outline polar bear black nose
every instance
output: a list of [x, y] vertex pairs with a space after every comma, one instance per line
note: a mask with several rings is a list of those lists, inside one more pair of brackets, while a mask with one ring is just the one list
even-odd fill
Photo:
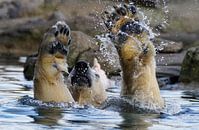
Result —
[[80, 61], [76, 63], [72, 73], [71, 81], [72, 85], [82, 86], [86, 86], [91, 87], [92, 85], [91, 80], [91, 76], [89, 72], [90, 67], [88, 63], [84, 61]]
[[77, 74], [81, 74], [85, 75], [88, 71], [89, 67], [90, 67], [88, 63], [84, 61], [80, 61], [76, 63], [75, 68]]

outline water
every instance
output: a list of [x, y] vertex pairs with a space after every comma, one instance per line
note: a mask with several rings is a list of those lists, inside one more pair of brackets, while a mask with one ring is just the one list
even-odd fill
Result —
[[[112, 111], [104, 110], [100, 110], [93, 107], [81, 107], [77, 105], [72, 107], [64, 108], [46, 107], [26, 105], [22, 104], [17, 100], [26, 95], [33, 96], [32, 83], [31, 81], [26, 81], [23, 76], [23, 64], [24, 58], [16, 59], [5, 59], [1, 58], [0, 61], [0, 130], [10, 130], [14, 129], [21, 130], [29, 130], [34, 129], [38, 130], [42, 129], [70, 129], [79, 130], [86, 129], [84, 130], [97, 129], [138, 129], [142, 130], [149, 129], [165, 130], [170, 129], [181, 129], [185, 130], [198, 129], [199, 123], [199, 102], [190, 102], [189, 99], [185, 99], [181, 98], [183, 94], [181, 90], [161, 90], [161, 94], [165, 99], [171, 106], [169, 109], [167, 114], [158, 115], [156, 114], [143, 114], [121, 113]], [[117, 86], [115, 88], [111, 88], [108, 92], [110, 96], [118, 96], [120, 88]], [[176, 107], [180, 107], [181, 111], [177, 114], [172, 115], [172, 109], [180, 109]]]

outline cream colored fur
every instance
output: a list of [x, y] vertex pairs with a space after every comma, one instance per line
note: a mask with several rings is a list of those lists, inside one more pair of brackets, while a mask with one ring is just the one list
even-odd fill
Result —
[[[115, 21], [110, 22], [111, 19], [113, 15], [112, 14], [114, 11], [110, 12], [105, 12], [103, 18], [108, 26], [108, 29], [115, 38], [114, 43], [117, 49], [120, 58], [120, 62], [122, 69], [122, 77], [123, 81], [122, 82], [121, 97], [128, 99], [132, 104], [136, 102], [137, 103], [142, 104], [148, 106], [154, 106], [154, 109], [159, 108], [161, 108], [160, 109], [164, 107], [164, 102], [161, 96], [160, 97], [160, 92], [159, 87], [157, 82], [155, 68], [156, 68], [155, 57], [155, 49], [152, 42], [150, 40], [148, 35], [146, 31], [144, 31], [140, 34], [133, 33], [126, 36], [125, 40], [121, 41], [117, 41], [118, 33], [120, 33], [120, 28], [128, 22], [133, 22], [138, 23], [138, 22], [134, 20], [137, 19], [137, 14], [136, 12], [133, 16], [132, 13], [126, 7], [128, 6], [124, 7], [121, 8], [126, 11], [126, 15], [122, 15], [120, 14], [116, 11], [115, 12], [118, 16], [120, 18]], [[114, 7], [115, 10], [121, 10], [120, 9], [120, 7]], [[112, 23], [111, 27], [108, 23]]]
[[[57, 52], [54, 54], [50, 54], [47, 50], [50, 43], [56, 40], [57, 40], [64, 40], [63, 35], [62, 36], [58, 35], [59, 37], [57, 37], [55, 37], [53, 33], [49, 31], [45, 35], [39, 49], [38, 58], [35, 69], [34, 80], [34, 98], [46, 102], [74, 102], [74, 100], [65, 83], [64, 82], [62, 71], [68, 73], [67, 67], [66, 56], [61, 54], [62, 53]], [[68, 39], [65, 35], [65, 39]], [[60, 36], [63, 39], [59, 39]], [[64, 41], [61, 42], [64, 43]]]
[[[106, 87], [104, 85], [108, 83], [103, 83], [108, 81], [108, 80], [106, 81], [102, 80], [108, 77], [102, 77], [107, 75], [103, 74], [100, 74], [99, 71], [101, 72], [100, 66], [96, 59], [94, 60], [94, 64], [93, 68], [95, 69], [90, 68], [90, 72], [92, 80], [92, 85], [91, 87], [85, 86], [71, 86], [70, 90], [76, 102], [77, 101], [79, 104], [84, 105], [88, 105], [90, 104], [97, 107], [101, 105], [107, 98]], [[95, 73], [96, 74], [97, 74], [101, 77], [96, 77]]]
[[95, 57], [94, 59], [94, 64], [92, 68], [95, 70], [100, 77], [100, 81], [101, 80], [103, 85], [102, 86], [106, 89], [110, 88], [110, 86], [111, 88], [114, 83], [114, 81], [110, 80], [107, 76], [104, 70], [101, 69], [101, 65], [99, 64], [97, 59]]
[[148, 53], [144, 54], [138, 42], [130, 38], [125, 42], [125, 44], [121, 46], [121, 51], [119, 51], [119, 53], [122, 69], [122, 75], [123, 83], [121, 92], [121, 96], [128, 97], [128, 99], [130, 98], [134, 103], [134, 101], [149, 105], [153, 105], [157, 107], [162, 108], [164, 107], [164, 102], [161, 96], [160, 95], [159, 87], [157, 82], [155, 70], [156, 65], [155, 62], [155, 50], [153, 45], [150, 41], [146, 41], [143, 43], [140, 44], [145, 44], [148, 49]]

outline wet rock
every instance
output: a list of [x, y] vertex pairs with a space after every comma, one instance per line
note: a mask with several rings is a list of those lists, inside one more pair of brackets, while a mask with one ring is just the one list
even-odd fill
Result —
[[180, 81], [185, 82], [191, 82], [196, 81], [194, 82], [199, 82], [199, 47], [194, 47], [196, 48], [192, 48], [188, 50], [185, 57], [183, 61], [182, 68], [180, 74]]
[[164, 88], [168, 85], [174, 84], [178, 82], [178, 80], [179, 76], [174, 76], [170, 77], [161, 77], [157, 79], [158, 81], [159, 86], [160, 88]]
[[184, 50], [183, 52], [179, 53], [158, 53], [156, 56], [156, 62], [157, 66], [156, 69], [156, 73], [158, 77], [179, 77], [181, 68], [181, 65], [183, 61], [184, 57], [186, 53]]
[[68, 64], [71, 66], [73, 66], [77, 61], [82, 60], [87, 60], [91, 65], [93, 61], [93, 59], [95, 56], [95, 52], [97, 51], [98, 47], [95, 43], [95, 40], [91, 37], [82, 32], [78, 31], [73, 31], [71, 34], [72, 40], [71, 45], [69, 51], [68, 60]]
[[157, 66], [156, 69], [157, 76], [160, 77], [164, 76], [165, 77], [166, 76], [173, 77], [176, 76], [174, 77], [179, 77], [180, 73], [180, 71], [181, 67], [179, 66]]
[[104, 34], [106, 35], [100, 35], [96, 36], [97, 43], [99, 46], [99, 50], [97, 55], [99, 60], [98, 60], [101, 65], [102, 69], [103, 69], [108, 73], [112, 75], [119, 75], [119, 74], [121, 70], [120, 62], [119, 60], [119, 56], [116, 49], [114, 45], [108, 36], [108, 35]]
[[176, 53], [182, 51], [183, 47], [183, 43], [181, 42], [176, 42], [172, 41], [159, 38], [157, 38], [153, 40], [153, 42], [155, 46], [157, 51], [163, 53]]
[[198, 33], [185, 32], [181, 31], [183, 32], [171, 32], [163, 34], [163, 32], [160, 36], [161, 38], [170, 40], [174, 41], [183, 42], [184, 44], [184, 46], [191, 46], [191, 44], [192, 44], [197, 41], [198, 41], [199, 37]]
[[186, 51], [182, 51], [184, 52], [176, 53], [157, 53], [156, 58], [156, 62], [157, 66], [181, 66], [182, 63], [186, 53]]
[[24, 70], [23, 71], [25, 79], [29, 80], [33, 80], [34, 72], [34, 70], [37, 58], [37, 54], [33, 54], [33, 55], [28, 56], [24, 65]]

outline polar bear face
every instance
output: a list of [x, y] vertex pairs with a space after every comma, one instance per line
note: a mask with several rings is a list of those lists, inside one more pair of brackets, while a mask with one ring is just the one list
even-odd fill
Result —
[[[105, 82], [109, 83], [108, 80], [103, 80], [107, 78], [106, 75], [101, 73], [101, 71], [97, 71], [96, 69], [98, 69], [102, 70], [98, 67], [96, 68], [96, 66], [92, 68], [91, 68], [87, 62], [83, 61], [78, 61], [80, 62], [77, 62], [73, 69], [70, 73], [68, 79], [69, 80], [71, 85], [70, 88], [72, 94], [74, 99], [80, 104], [83, 105], [91, 105], [98, 106], [104, 102], [106, 100], [107, 96], [105, 89], [106, 89]], [[94, 65], [96, 65], [95, 62]]]
[[99, 82], [99, 78], [100, 78], [98, 74], [93, 70], [87, 62], [84, 61], [80, 61], [76, 63], [74, 68], [73, 69], [70, 74], [71, 82], [72, 86], [76, 87], [78, 89], [85, 89], [89, 88], [88, 89], [94, 86], [95, 82]]

